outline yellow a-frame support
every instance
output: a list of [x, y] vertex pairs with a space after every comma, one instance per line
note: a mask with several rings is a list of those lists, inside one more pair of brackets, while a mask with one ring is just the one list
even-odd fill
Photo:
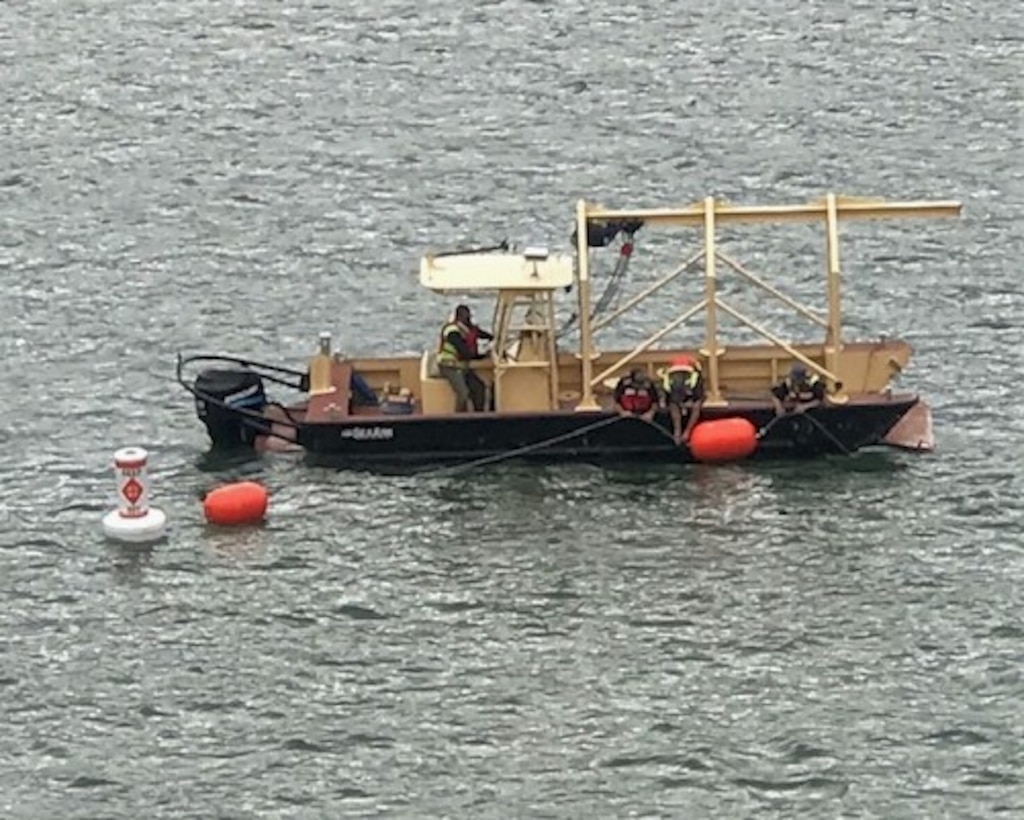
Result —
[[[702, 353], [707, 359], [707, 391], [709, 404], [724, 404], [719, 381], [719, 357], [723, 354], [718, 340], [718, 310], [730, 315], [826, 378], [834, 389], [839, 356], [842, 351], [839, 242], [838, 229], [841, 220], [958, 217], [963, 206], [957, 201], [896, 201], [841, 197], [829, 192], [823, 199], [799, 205], [738, 206], [716, 201], [713, 197], [683, 208], [613, 210], [579, 201], [576, 208], [577, 262], [575, 276], [577, 286], [582, 393], [577, 410], [593, 410], [598, 408], [593, 389], [598, 383], [683, 322], [703, 310], [705, 327]], [[592, 372], [595, 355], [592, 339], [588, 229], [591, 225], [640, 221], [647, 227], [703, 227], [703, 250], [688, 261], [687, 266], [703, 256], [704, 264], [704, 300], [664, 326], [619, 361], [595, 377]], [[817, 315], [770, 287], [716, 248], [716, 231], [718, 224], [809, 222], [821, 221], [825, 227], [825, 264], [827, 279], [827, 318], [823, 323]], [[790, 345], [723, 301], [716, 292], [716, 261], [720, 261], [825, 328], [824, 368], [803, 356]], [[675, 276], [679, 270], [626, 305], [620, 314]]]

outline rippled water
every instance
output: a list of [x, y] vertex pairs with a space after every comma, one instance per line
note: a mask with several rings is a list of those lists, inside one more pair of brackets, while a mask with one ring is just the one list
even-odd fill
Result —
[[[0, 6], [0, 254], [4, 401], [2, 515], [0, 812], [6, 817], [992, 817], [1024, 814], [1024, 740], [1020, 722], [1023, 420], [1014, 400], [1021, 362], [1024, 12], [1014, 3], [816, 3], [741, 0], [694, 9], [653, 2], [323, 3], [8, 2]], [[211, 461], [190, 404], [171, 381], [176, 351], [199, 348], [301, 362], [323, 327], [353, 353], [417, 351], [430, 343], [447, 302], [418, 288], [415, 264], [424, 247], [499, 240], [564, 242], [578, 196], [618, 206], [692, 201], [709, 193], [741, 202], [803, 201], [830, 189], [850, 194], [963, 200], [961, 220], [852, 227], [844, 254], [849, 333], [905, 335], [917, 350], [903, 383], [932, 401], [939, 449], [932, 457], [869, 454], [813, 464], [647, 471], [516, 467], [421, 480], [317, 470], [283, 457], [234, 464]], [[166, 543], [138, 550], [103, 543], [98, 521], [112, 503], [111, 452], [125, 443], [150, 448], [155, 497], [173, 525]], [[196, 497], [219, 479], [262, 479], [274, 493], [265, 529], [215, 533], [202, 527]], [[809, 295], [821, 262], [795, 257], [804, 246], [740, 238], [743, 255]], [[614, 342], [641, 339], [653, 316], [634, 318]], [[636, 288], [663, 273], [638, 266]]]

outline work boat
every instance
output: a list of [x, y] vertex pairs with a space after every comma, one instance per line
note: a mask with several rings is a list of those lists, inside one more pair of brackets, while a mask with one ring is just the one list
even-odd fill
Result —
[[[477, 305], [485, 297], [494, 299], [489, 355], [472, 365], [488, 386], [486, 409], [455, 413], [455, 394], [435, 363], [441, 320], [420, 355], [351, 358], [333, 351], [330, 334], [321, 334], [319, 349], [298, 368], [229, 356], [179, 355], [177, 377], [191, 394], [214, 447], [301, 451], [316, 462], [356, 466], [442, 462], [482, 464], [514, 457], [555, 462], [688, 462], [848, 455], [875, 445], [927, 451], [933, 447], [930, 408], [917, 394], [893, 391], [892, 380], [906, 367], [912, 351], [902, 340], [847, 341], [841, 331], [839, 228], [845, 221], [959, 216], [961, 203], [944, 201], [898, 202], [828, 195], [819, 200], [795, 205], [738, 206], [708, 198], [686, 207], [616, 210], [578, 201], [570, 253], [555, 253], [544, 247], [498, 247], [424, 254], [419, 266], [420, 283], [429, 290]], [[792, 222], [817, 223], [823, 239], [826, 305], [819, 311], [800, 303], [747, 268], [720, 247], [719, 232], [749, 223], [761, 226]], [[699, 361], [707, 395], [690, 440], [677, 445], [666, 409], [649, 420], [617, 414], [612, 393], [619, 377], [639, 367], [656, 381], [674, 358], [687, 355]], [[636, 264], [638, 238], [668, 247], [658, 232], [675, 230], [697, 234], [699, 246], [670, 272], [610, 311], [598, 270], [612, 266], [604, 281], [621, 287]], [[828, 400], [806, 411], [777, 414], [769, 390], [798, 363], [825, 383]], [[600, 349], [595, 337], [656, 293], [657, 307], [642, 314], [678, 314], [629, 349]], [[789, 339], [734, 306], [735, 285], [754, 288], [763, 306], [769, 297], [816, 329], [807, 339]], [[660, 347], [658, 343], [690, 321], [690, 345]], [[729, 324], [756, 336], [755, 341], [735, 344], [724, 337]], [[559, 299], [568, 299], [571, 316], [559, 318]]]

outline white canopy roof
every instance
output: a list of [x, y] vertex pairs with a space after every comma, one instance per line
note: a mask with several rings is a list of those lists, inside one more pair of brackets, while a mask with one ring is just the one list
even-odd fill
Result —
[[421, 284], [434, 291], [513, 290], [553, 290], [566, 287], [573, 283], [573, 258], [569, 255], [551, 255], [545, 247], [525, 248], [522, 252], [496, 251], [472, 252], [435, 256], [425, 255], [421, 261], [420, 276]]

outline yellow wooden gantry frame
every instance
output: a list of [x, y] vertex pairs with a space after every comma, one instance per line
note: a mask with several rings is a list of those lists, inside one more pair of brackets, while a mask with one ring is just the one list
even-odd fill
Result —
[[[682, 208], [634, 209], [622, 210], [606, 209], [579, 199], [576, 210], [577, 262], [576, 277], [578, 305], [582, 393], [577, 410], [598, 410], [593, 387], [702, 309], [706, 315], [703, 353], [708, 363], [706, 377], [709, 404], [724, 404], [719, 385], [719, 359], [723, 351], [718, 342], [717, 312], [721, 309], [834, 382], [842, 346], [838, 223], [842, 220], [957, 217], [963, 205], [955, 201], [897, 201], [844, 197], [829, 192], [823, 199], [795, 205], [739, 206], [717, 201], [712, 197]], [[608, 323], [614, 316], [591, 326], [590, 279], [588, 229], [592, 224], [640, 221], [647, 227], [670, 227], [703, 226], [703, 249], [673, 273], [628, 302], [615, 315], [620, 315], [703, 257], [704, 263], [704, 299], [659, 330], [611, 367], [594, 378], [592, 333], [597, 327]], [[828, 313], [826, 321], [768, 285], [716, 248], [716, 228], [718, 224], [808, 222], [824, 223]], [[739, 274], [763, 288], [825, 329], [824, 368], [798, 354], [791, 346], [720, 300], [716, 291], [716, 261], [722, 261]]]

